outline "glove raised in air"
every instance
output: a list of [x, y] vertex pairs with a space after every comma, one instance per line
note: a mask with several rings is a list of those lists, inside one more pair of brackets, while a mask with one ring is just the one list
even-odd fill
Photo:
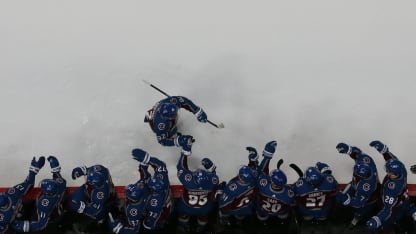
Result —
[[272, 158], [274, 153], [275, 153], [277, 146], [277, 141], [271, 141], [269, 142], [265, 145], [262, 155], [264, 156], [262, 157], [265, 157]]
[[258, 155], [257, 150], [253, 147], [250, 146], [246, 147], [246, 150], [250, 151], [249, 152], [248, 159], [251, 161], [257, 161], [258, 159]]
[[44, 166], [45, 162], [45, 158], [46, 157], [42, 156], [37, 160], [36, 161], [36, 157], [33, 157], [32, 162], [31, 160], [31, 165], [29, 169], [29, 171], [31, 171], [35, 173], [36, 174], [38, 173], [40, 169]]
[[387, 152], [389, 151], [387, 150], [389, 150], [387, 146], [380, 141], [376, 140], [373, 141], [369, 144], [370, 146], [375, 148], [379, 153], [383, 154]]
[[133, 158], [134, 159], [140, 162], [140, 164], [145, 166], [148, 165], [150, 159], [150, 155], [145, 151], [141, 149], [137, 148], [136, 148], [132, 150], [132, 154]]

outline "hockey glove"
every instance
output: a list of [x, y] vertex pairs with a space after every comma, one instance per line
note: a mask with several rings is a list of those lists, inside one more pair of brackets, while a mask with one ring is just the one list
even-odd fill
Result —
[[179, 135], [181, 136], [177, 136], [174, 141], [175, 141], [175, 145], [178, 146], [182, 147], [186, 145], [192, 145], [193, 142], [195, 142], [194, 138], [192, 136], [188, 135]]
[[352, 150], [352, 148], [348, 145], [345, 143], [339, 143], [338, 145], [337, 143], [336, 149], [337, 149], [339, 153], [344, 154], [351, 154]]
[[41, 156], [37, 161], [35, 157], [34, 156], [31, 162], [31, 167], [30, 165], [29, 171], [31, 171], [35, 173], [36, 174], [38, 173], [40, 169], [44, 166], [45, 162], [45, 157], [43, 156]]
[[111, 225], [111, 229], [114, 233], [118, 234], [123, 227], [122, 223], [119, 220], [115, 219], [116, 220], [112, 221], [110, 225]]
[[201, 108], [199, 108], [199, 109], [195, 114], [197, 118], [198, 121], [201, 122], [207, 122], [207, 116], [203, 109]]
[[17, 231], [19, 233], [25, 232], [29, 232], [30, 226], [30, 221], [26, 220], [18, 220], [16, 221], [12, 224], [12, 226], [13, 230]]
[[351, 202], [351, 198], [350, 198], [349, 194], [345, 194], [341, 192], [338, 192], [336, 195], [336, 199], [337, 203], [342, 204], [346, 206]]
[[201, 161], [201, 163], [205, 169], [206, 171], [211, 172], [215, 171], [216, 167], [216, 165], [208, 158], [203, 158]]
[[266, 144], [262, 154], [264, 158], [265, 157], [272, 158], [274, 153], [275, 153], [277, 146], [277, 142], [275, 141], [271, 141]]
[[134, 159], [140, 162], [141, 165], [146, 166], [148, 165], [150, 159], [150, 155], [145, 151], [141, 149], [137, 148], [136, 148], [132, 150], [132, 154], [133, 158]]
[[57, 173], [61, 171], [61, 167], [59, 163], [59, 162], [55, 156], [51, 155], [46, 159], [48, 160], [50, 164], [52, 174], [53, 173]]
[[74, 180], [79, 177], [87, 175], [87, 170], [86, 166], [81, 166], [83, 167], [77, 167], [72, 170], [72, 179], [74, 179]]
[[379, 153], [383, 154], [387, 152], [388, 152], [388, 147], [384, 144], [381, 142], [377, 140], [373, 141], [369, 144], [369, 145], [375, 148]]
[[410, 168], [410, 171], [414, 174], [416, 174], [416, 163], [414, 166], [413, 164]]
[[250, 146], [246, 147], [246, 151], [247, 149], [249, 152], [249, 153], [248, 157], [249, 161], [257, 161], [258, 159], [258, 154], [255, 148]]
[[328, 164], [320, 162], [317, 162], [316, 164], [316, 168], [323, 174], [332, 174], [332, 170]]
[[381, 225], [381, 221], [378, 216], [373, 216], [373, 217], [369, 219], [366, 223], [367, 229], [371, 231], [374, 231], [378, 229]]

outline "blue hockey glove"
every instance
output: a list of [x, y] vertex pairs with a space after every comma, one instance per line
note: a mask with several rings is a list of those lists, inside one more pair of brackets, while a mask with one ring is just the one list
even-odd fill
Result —
[[337, 203], [342, 204], [346, 206], [351, 202], [351, 199], [349, 194], [345, 194], [341, 192], [338, 192], [336, 195], [336, 199]]
[[345, 143], [339, 143], [338, 145], [337, 143], [336, 149], [337, 149], [339, 153], [344, 154], [351, 154], [352, 150], [352, 148], [348, 145]]
[[277, 141], [271, 141], [266, 144], [262, 154], [264, 158], [265, 157], [272, 158], [274, 153], [275, 153], [277, 146]]
[[199, 108], [199, 109], [195, 114], [198, 120], [198, 121], [203, 122], [207, 122], [207, 116], [203, 109], [201, 108]]
[[381, 225], [381, 221], [378, 216], [373, 216], [373, 217], [369, 219], [366, 223], [366, 226], [368, 230], [373, 231], [377, 230]]
[[381, 142], [377, 140], [373, 141], [369, 144], [369, 145], [375, 148], [376, 150], [382, 154], [386, 153], [387, 151], [388, 153], [388, 147], [384, 144]]
[[416, 174], [416, 163], [414, 166], [413, 164], [410, 168], [410, 171], [414, 174]]
[[191, 155], [192, 151], [192, 144], [188, 145], [190, 144], [184, 144], [186, 145], [182, 146], [182, 153], [187, 156]]
[[74, 180], [79, 177], [87, 175], [87, 170], [86, 166], [81, 166], [83, 167], [77, 167], [72, 170], [72, 179], [74, 179]]
[[316, 168], [323, 174], [332, 174], [332, 170], [328, 164], [320, 162], [317, 162], [316, 164]]
[[38, 173], [40, 169], [44, 166], [45, 162], [45, 157], [43, 156], [41, 156], [37, 161], [35, 157], [34, 156], [31, 162], [31, 167], [30, 165], [29, 171], [31, 171], [35, 173], [36, 174]]
[[253, 147], [250, 146], [246, 147], [246, 149], [247, 151], [248, 149], [249, 153], [248, 157], [249, 161], [257, 161], [258, 159], [258, 155], [257, 150]]
[[114, 233], [118, 234], [123, 227], [122, 223], [119, 220], [115, 219], [114, 221], [110, 222], [111, 229]]
[[56, 173], [61, 171], [61, 167], [58, 160], [55, 156], [51, 155], [46, 159], [48, 160], [50, 164], [51, 170], [52, 173]]
[[29, 232], [30, 226], [30, 221], [26, 220], [18, 220], [14, 222], [13, 221], [12, 228], [12, 229], [18, 232], [18, 233]]
[[195, 142], [194, 138], [192, 136], [188, 135], [180, 135], [175, 138], [175, 145], [178, 146], [182, 147], [186, 145], [192, 145], [193, 142]]
[[150, 155], [145, 151], [141, 149], [137, 148], [136, 148], [132, 150], [132, 154], [133, 158], [134, 159], [140, 162], [141, 165], [146, 166], [147, 166], [150, 160]]
[[216, 167], [216, 165], [208, 158], [203, 158], [201, 161], [201, 163], [206, 170], [206, 171], [211, 172], [215, 171]]

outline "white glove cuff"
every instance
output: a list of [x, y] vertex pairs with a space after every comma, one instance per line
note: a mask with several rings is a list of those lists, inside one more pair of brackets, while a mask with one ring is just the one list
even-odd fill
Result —
[[270, 157], [271, 158], [272, 157], [274, 153], [269, 152], [265, 150], [263, 150], [263, 156], [266, 157]]
[[175, 146], [180, 147], [179, 142], [179, 136], [177, 136], [174, 138], [174, 142]]
[[343, 202], [343, 206], [344, 205], [346, 206], [350, 204], [351, 200], [351, 198], [349, 194], [345, 194], [347, 195], [347, 200]]
[[36, 175], [39, 171], [39, 168], [38, 167], [30, 166], [29, 169], [29, 171], [31, 171], [35, 173]]
[[198, 108], [200, 109], [194, 114], [198, 117], [203, 113], [203, 109], [202, 108]]
[[86, 206], [84, 202], [82, 201], [80, 201], [80, 206], [77, 211], [79, 213], [83, 213]]
[[113, 228], [113, 232], [117, 234], [118, 234], [123, 227], [124, 226], [120, 223], [118, 223], [116, 227]]
[[28, 220], [24, 220], [23, 227], [23, 232], [29, 232], [30, 226], [30, 222]]
[[61, 167], [60, 166], [56, 166], [58, 167], [51, 168], [51, 172], [54, 173], [60, 172], [61, 171]]
[[388, 150], [388, 149], [387, 145], [384, 145], [382, 150], [379, 152], [382, 154], [386, 153]]
[[186, 156], [190, 156], [191, 155], [191, 151], [186, 151], [182, 149], [181, 152]]
[[372, 218], [376, 221], [377, 225], [377, 228], [381, 226], [381, 221], [379, 217], [377, 216], [373, 216]]

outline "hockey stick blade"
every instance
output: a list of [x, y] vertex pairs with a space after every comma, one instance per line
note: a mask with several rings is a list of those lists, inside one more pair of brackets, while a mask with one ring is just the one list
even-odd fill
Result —
[[207, 120], [207, 122], [217, 128], [221, 129], [225, 127], [223, 123], [216, 124], [212, 122], [209, 120]]
[[277, 169], [280, 169], [280, 166], [283, 164], [284, 160], [283, 159], [279, 159], [279, 161], [277, 163]]
[[292, 163], [288, 165], [292, 168], [292, 169], [296, 171], [296, 173], [300, 176], [298, 177], [303, 177], [303, 172], [296, 164]]

